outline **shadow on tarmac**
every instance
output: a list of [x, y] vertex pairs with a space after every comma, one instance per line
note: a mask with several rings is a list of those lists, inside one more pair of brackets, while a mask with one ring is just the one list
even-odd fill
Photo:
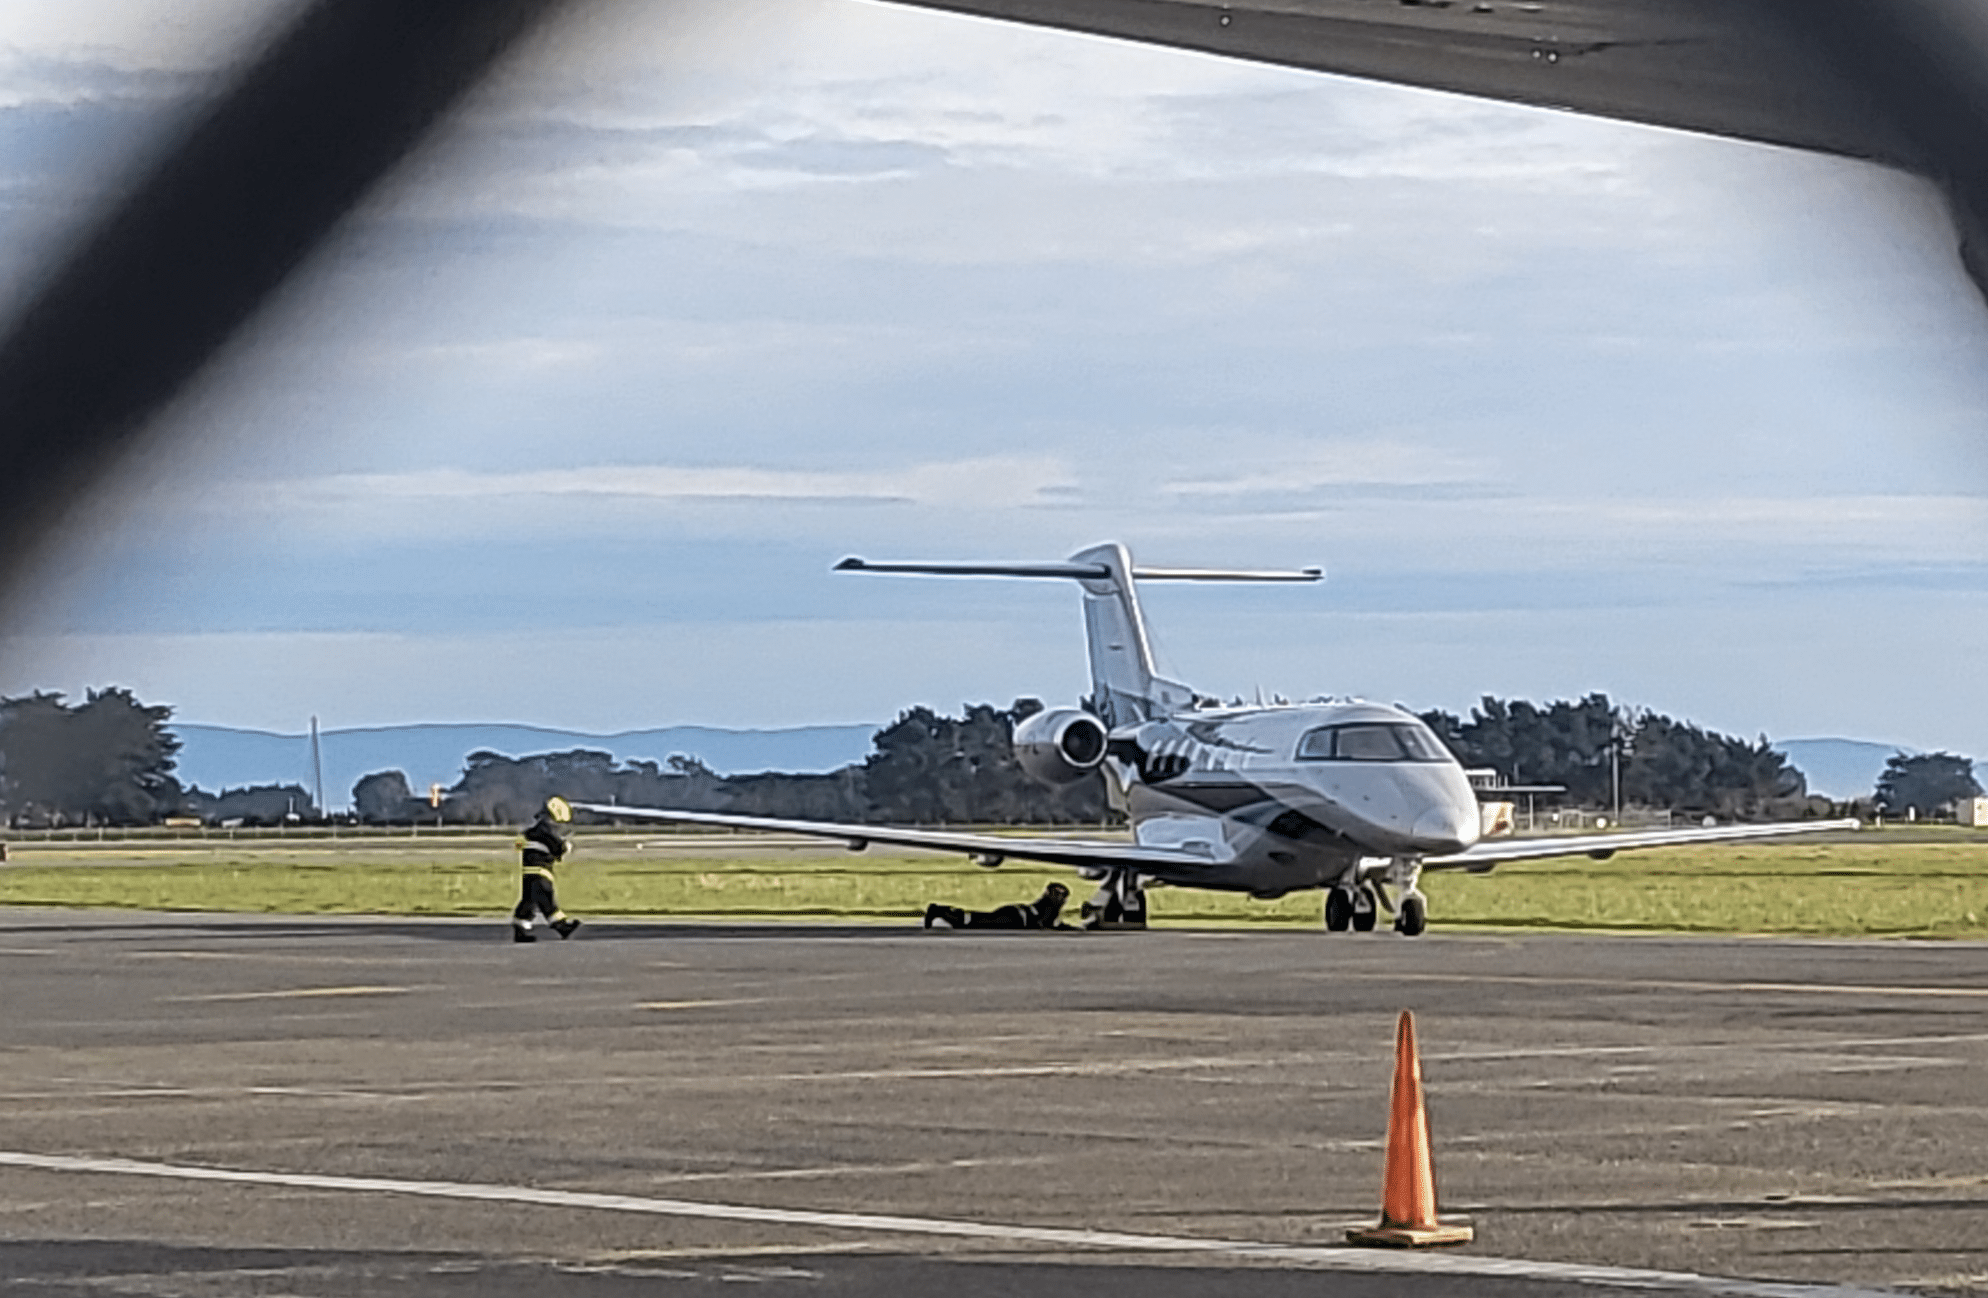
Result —
[[600, 1296], [711, 1293], [714, 1283], [751, 1284], [756, 1294], [837, 1298], [891, 1294], [945, 1294], [949, 1298], [1198, 1298], [1211, 1293], [1257, 1298], [1391, 1298], [1574, 1298], [1597, 1290], [1565, 1282], [1232, 1267], [1126, 1265], [1105, 1259], [1077, 1262], [869, 1254], [618, 1258], [612, 1261], [543, 1261], [447, 1252], [374, 1252], [355, 1250], [219, 1249], [114, 1241], [0, 1241], [0, 1269], [9, 1293], [72, 1293], [138, 1277], [167, 1278], [215, 1296], [280, 1292], [303, 1298], [376, 1298], [382, 1291], [508, 1298], [541, 1298], [548, 1293]]
[[[499, 916], [473, 922], [452, 917], [446, 920], [365, 919], [223, 918], [190, 915], [183, 918], [164, 916], [119, 922], [38, 922], [19, 930], [41, 933], [137, 938], [193, 934], [233, 940], [274, 940], [384, 938], [484, 945], [510, 931], [508, 918]], [[575, 942], [699, 939], [816, 940], [885, 939], [924, 935], [914, 918], [907, 918], [902, 925], [742, 922], [634, 922], [582, 918], [584, 927]], [[1040, 935], [992, 933], [974, 937], [1028, 937]]]

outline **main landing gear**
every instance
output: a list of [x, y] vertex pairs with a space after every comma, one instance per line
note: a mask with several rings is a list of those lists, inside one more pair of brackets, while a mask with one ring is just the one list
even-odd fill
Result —
[[1145, 891], [1136, 872], [1116, 868], [1105, 875], [1098, 890], [1082, 907], [1082, 927], [1086, 929], [1125, 930], [1144, 930], [1147, 926], [1147, 904]]
[[[1324, 908], [1324, 924], [1329, 932], [1369, 932], [1375, 928], [1379, 911], [1384, 908], [1393, 911], [1395, 931], [1410, 938], [1424, 933], [1427, 923], [1426, 897], [1418, 890], [1420, 862], [1412, 859], [1394, 858], [1387, 860], [1384, 871], [1367, 868], [1349, 872], [1349, 876], [1327, 890]], [[1389, 904], [1386, 884], [1394, 887], [1400, 895], [1399, 904]], [[1386, 886], [1379, 876], [1385, 874]]]

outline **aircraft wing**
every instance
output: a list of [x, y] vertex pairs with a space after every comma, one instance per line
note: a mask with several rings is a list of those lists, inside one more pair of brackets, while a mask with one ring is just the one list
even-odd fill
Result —
[[1622, 850], [1753, 840], [1858, 828], [1860, 823], [1852, 819], [1614, 832], [1600, 834], [1483, 840], [1460, 853], [1423, 858], [1424, 869], [1462, 869], [1472, 872], [1486, 872], [1498, 864], [1512, 861], [1583, 855], [1604, 859]]
[[[1537, 3], [1344, 0], [898, 0], [916, 6], [1209, 52], [1225, 56], [1911, 165], [1919, 159], [1858, 86], [1843, 77], [1830, 51], [1837, 24], [1813, 14], [1793, 22], [1779, 0], [1541, 0]], [[1837, 8], [1823, 0], [1809, 0], [1814, 8]], [[1857, 0], [1888, 12], [1897, 6]]]
[[574, 802], [574, 808], [611, 817], [783, 833], [837, 840], [858, 851], [873, 843], [963, 853], [983, 864], [997, 864], [1008, 858], [1079, 868], [1131, 868], [1190, 885], [1196, 875], [1220, 864], [1210, 857], [1189, 851], [1096, 840], [1002, 836], [678, 810]]

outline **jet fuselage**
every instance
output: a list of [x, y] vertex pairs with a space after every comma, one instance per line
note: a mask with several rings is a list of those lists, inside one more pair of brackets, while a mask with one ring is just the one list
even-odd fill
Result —
[[1480, 836], [1478, 801], [1460, 764], [1418, 718], [1398, 708], [1357, 700], [1266, 707], [1194, 710], [1114, 730], [1104, 766], [1112, 801], [1129, 816], [1141, 845], [1183, 849], [1208, 856], [1208, 867], [1154, 873], [1155, 880], [1270, 896], [1337, 883], [1360, 858], [1418, 857], [1462, 852]]

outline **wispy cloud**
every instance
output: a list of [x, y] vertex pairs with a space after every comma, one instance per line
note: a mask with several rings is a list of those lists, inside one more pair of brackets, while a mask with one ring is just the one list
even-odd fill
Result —
[[600, 360], [606, 348], [598, 339], [529, 336], [479, 340], [460, 340], [415, 347], [399, 353], [387, 353], [398, 363], [408, 365], [446, 364], [489, 368], [514, 375], [519, 370], [538, 372], [583, 368]]
[[64, 0], [59, 4], [15, 3], [0, 5], [0, 107], [26, 102], [68, 103], [109, 98], [169, 98], [193, 92], [204, 76], [238, 61], [289, 18], [296, 0], [201, 0], [197, 3], [158, 4], [155, 0]]
[[1967, 563], [1979, 554], [1988, 532], [1988, 498], [1978, 496], [1817, 494], [1808, 496], [1741, 495], [1703, 499], [1672, 493], [1642, 497], [1611, 495], [1569, 498], [1542, 484], [1519, 482], [1490, 491], [1442, 494], [1431, 483], [1405, 491], [1319, 488], [1322, 499], [1302, 500], [1250, 493], [1194, 498], [1198, 509], [1175, 516], [1180, 527], [1209, 526], [1273, 536], [1309, 530], [1327, 536], [1365, 572], [1413, 570], [1435, 562], [1450, 568], [1623, 573], [1657, 568], [1699, 570], [1708, 586], [1773, 574], [1793, 579], [1815, 570], [1864, 570], [1870, 565]]
[[1163, 489], [1169, 494], [1181, 497], [1221, 498], [1300, 495], [1330, 488], [1373, 486], [1397, 487], [1446, 486], [1495, 481], [1496, 465], [1485, 459], [1399, 440], [1333, 440], [1294, 443], [1253, 453], [1256, 465], [1246, 472], [1171, 481]]
[[1959, 494], [1870, 494], [1832, 493], [1797, 496], [1749, 495], [1637, 498], [1612, 495], [1580, 500], [1530, 500], [1512, 531], [1533, 531], [1542, 536], [1587, 537], [1599, 554], [1620, 547], [1661, 546], [1676, 556], [1724, 551], [1728, 569], [1741, 568], [1766, 548], [1807, 550], [1816, 561], [1837, 562], [1847, 555], [1951, 559], [1976, 548], [1988, 532], [1988, 496]]
[[742, 466], [635, 465], [486, 473], [444, 468], [389, 474], [346, 474], [269, 484], [268, 499], [290, 503], [314, 501], [337, 505], [364, 502], [470, 502], [528, 498], [578, 497], [659, 502], [786, 502], [898, 504], [984, 509], [1018, 508], [1063, 502], [1077, 483], [1062, 460], [1044, 457], [998, 457], [921, 464], [871, 471], [777, 469]]
[[95, 59], [62, 58], [26, 53], [0, 47], [0, 110], [67, 108], [99, 104], [136, 103], [156, 104], [183, 101], [211, 85], [211, 78], [198, 73], [158, 68], [128, 68]]

